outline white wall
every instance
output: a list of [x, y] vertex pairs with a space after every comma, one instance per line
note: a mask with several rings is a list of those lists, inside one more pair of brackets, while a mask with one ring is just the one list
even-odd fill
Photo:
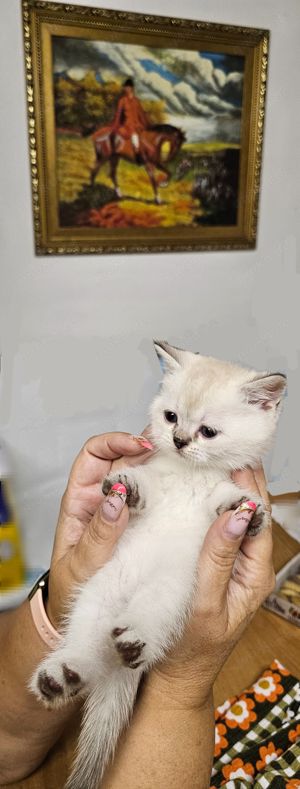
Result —
[[15, 487], [28, 555], [32, 563], [48, 563], [57, 510], [71, 461], [85, 439], [91, 434], [111, 429], [140, 430], [146, 422], [147, 405], [157, 386], [159, 371], [151, 346], [151, 337], [161, 337], [201, 352], [247, 363], [258, 368], [288, 371], [290, 391], [273, 459], [273, 491], [299, 489], [299, 442], [297, 390], [299, 386], [299, 275], [297, 271], [297, 239], [299, 235], [299, 110], [296, 97], [300, 67], [300, 12], [298, 0], [228, 0], [186, 0], [184, 7], [179, 0], [134, 0], [94, 0], [94, 5], [130, 10], [190, 17], [272, 29], [258, 245], [256, 251], [135, 256], [35, 258], [33, 248], [30, 179], [29, 174], [20, 0], [1, 3], [1, 48], [3, 88], [1, 138], [1, 201], [2, 247], [0, 312], [2, 363], [0, 432], [11, 450], [15, 474]]

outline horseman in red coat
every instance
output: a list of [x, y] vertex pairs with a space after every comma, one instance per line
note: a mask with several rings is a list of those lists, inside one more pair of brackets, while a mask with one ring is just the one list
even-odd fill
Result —
[[110, 125], [97, 130], [92, 136], [95, 141], [105, 134], [110, 136], [112, 150], [117, 153], [121, 152], [125, 141], [130, 141], [133, 154], [138, 163], [143, 162], [140, 140], [140, 135], [142, 131], [150, 128], [150, 123], [140, 101], [136, 96], [134, 90], [134, 82], [132, 78], [127, 78], [123, 85], [123, 92], [118, 102], [117, 108], [114, 119]]
[[120, 136], [126, 139], [130, 139], [136, 155], [140, 153], [140, 133], [149, 127], [149, 121], [140, 101], [136, 96], [134, 92], [134, 82], [132, 78], [127, 78], [123, 86], [123, 94], [119, 100], [115, 117], [112, 126], [112, 133]]

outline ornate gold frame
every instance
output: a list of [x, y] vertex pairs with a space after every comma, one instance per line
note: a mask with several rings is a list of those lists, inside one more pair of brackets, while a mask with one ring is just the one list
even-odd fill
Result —
[[[256, 244], [266, 87], [269, 31], [189, 20], [69, 5], [58, 2], [43, 2], [39, 0], [22, 0], [29, 135], [35, 246], [37, 255], [54, 254], [122, 253], [168, 252], [177, 251], [254, 249]], [[205, 46], [216, 52], [221, 44], [224, 52], [245, 55], [245, 70], [238, 219], [235, 226], [151, 228], [129, 228], [114, 230], [86, 228], [62, 228], [58, 227], [55, 167], [55, 139], [50, 38], [51, 32], [59, 30], [62, 35], [80, 35], [89, 38], [110, 37], [120, 41], [129, 40], [134, 43], [146, 40], [148, 44], [201, 50]]]

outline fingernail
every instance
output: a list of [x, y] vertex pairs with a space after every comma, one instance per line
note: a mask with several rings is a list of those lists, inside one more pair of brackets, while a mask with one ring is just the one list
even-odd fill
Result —
[[117, 483], [113, 485], [108, 495], [103, 502], [101, 506], [101, 513], [106, 521], [113, 522], [117, 521], [122, 511], [126, 501], [126, 497], [127, 493], [126, 488], [122, 483]]
[[257, 509], [257, 505], [251, 501], [244, 501], [239, 506], [231, 516], [225, 527], [227, 534], [234, 537], [240, 537], [245, 533], [253, 515]]
[[140, 445], [147, 449], [152, 450], [154, 449], [154, 447], [150, 441], [143, 436], [138, 436], [132, 435], [131, 437], [132, 439], [137, 441]]

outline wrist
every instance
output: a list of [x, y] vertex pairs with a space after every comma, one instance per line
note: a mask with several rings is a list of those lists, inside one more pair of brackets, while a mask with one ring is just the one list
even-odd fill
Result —
[[162, 671], [159, 665], [154, 667], [145, 680], [145, 691], [155, 699], [155, 703], [159, 704], [159, 700], [161, 700], [161, 706], [175, 709], [190, 710], [210, 708], [213, 704], [213, 690], [214, 678], [201, 673], [201, 667], [196, 671], [187, 670], [186, 673], [173, 673]]
[[48, 597], [44, 604], [45, 611], [48, 618], [52, 626], [59, 632], [60, 622], [60, 618], [52, 607]]
[[62, 599], [62, 594], [61, 583], [56, 583], [56, 574], [51, 567], [48, 582], [48, 593], [44, 602], [46, 613], [53, 627], [58, 631], [60, 630], [64, 615], [64, 601]]
[[46, 571], [36, 582], [29, 594], [28, 597], [32, 619], [36, 629], [41, 639], [48, 647], [53, 648], [58, 645], [61, 639], [61, 636], [56, 628], [53, 624], [53, 616], [52, 620], [49, 618], [47, 609], [48, 591], [49, 571]]

